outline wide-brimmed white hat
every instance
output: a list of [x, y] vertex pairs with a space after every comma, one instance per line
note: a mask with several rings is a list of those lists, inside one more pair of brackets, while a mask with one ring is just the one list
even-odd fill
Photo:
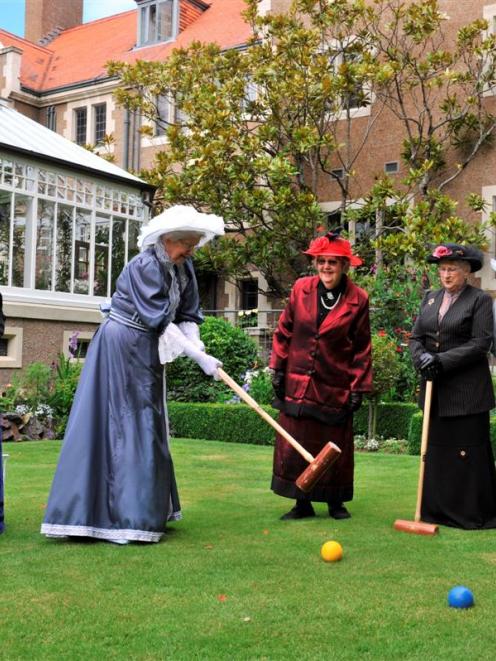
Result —
[[194, 207], [185, 205], [176, 205], [167, 209], [163, 212], [155, 217], [146, 225], [142, 226], [138, 242], [138, 247], [143, 250], [156, 242], [160, 236], [174, 232], [189, 232], [201, 235], [198, 247], [203, 246], [216, 236], [224, 235], [224, 219], [217, 215], [198, 212]]

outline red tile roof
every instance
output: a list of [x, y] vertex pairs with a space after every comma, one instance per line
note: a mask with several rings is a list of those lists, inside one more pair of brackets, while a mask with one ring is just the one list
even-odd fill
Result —
[[0, 44], [4, 47], [17, 47], [23, 51], [21, 71], [21, 80], [22, 84], [31, 89], [36, 90], [42, 89], [44, 77], [49, 66], [53, 53], [48, 48], [34, 44], [31, 42], [10, 33], [0, 28]]
[[5, 46], [17, 46], [23, 50], [21, 73], [21, 82], [24, 87], [37, 91], [45, 91], [106, 77], [106, 63], [110, 60], [133, 62], [140, 59], [155, 61], [165, 59], [175, 47], [186, 47], [194, 41], [215, 42], [225, 49], [245, 44], [251, 34], [250, 28], [240, 15], [246, 6], [243, 0], [210, 0], [210, 6], [195, 21], [187, 23], [174, 42], [140, 48], [136, 48], [138, 10], [132, 10], [65, 30], [45, 47], [39, 46], [0, 29], [0, 42]]

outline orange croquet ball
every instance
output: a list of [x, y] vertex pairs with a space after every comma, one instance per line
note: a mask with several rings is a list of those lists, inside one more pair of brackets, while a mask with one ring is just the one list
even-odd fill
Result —
[[343, 550], [341, 545], [336, 541], [326, 541], [322, 546], [320, 551], [322, 559], [327, 562], [333, 562], [341, 560], [343, 556]]

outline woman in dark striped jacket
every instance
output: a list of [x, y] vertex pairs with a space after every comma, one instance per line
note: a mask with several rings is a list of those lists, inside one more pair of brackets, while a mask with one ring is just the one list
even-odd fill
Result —
[[422, 375], [421, 404], [424, 396], [425, 380], [433, 380], [433, 394], [421, 513], [423, 521], [467, 529], [496, 528], [496, 474], [489, 430], [489, 413], [495, 404], [488, 359], [493, 336], [492, 300], [488, 294], [468, 284], [468, 274], [482, 268], [483, 255], [478, 249], [450, 243], [439, 245], [426, 260], [438, 265], [442, 289], [427, 292], [422, 302], [420, 312], [414, 326], [410, 342], [410, 349], [414, 364]]

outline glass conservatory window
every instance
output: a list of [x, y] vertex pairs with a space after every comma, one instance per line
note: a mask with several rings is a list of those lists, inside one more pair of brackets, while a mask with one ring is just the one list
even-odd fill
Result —
[[52, 285], [53, 245], [54, 239], [55, 215], [55, 203], [50, 201], [43, 200], [39, 200], [38, 205], [38, 217], [36, 247], [36, 271], [35, 288], [42, 290], [52, 290]]
[[72, 266], [72, 250], [73, 236], [74, 208], [60, 204], [58, 207], [57, 218], [56, 241], [55, 282], [55, 290], [69, 293], [71, 290]]
[[117, 278], [125, 263], [138, 253], [137, 241], [141, 226], [146, 217], [145, 207], [139, 194], [116, 186], [104, 185], [85, 178], [30, 165], [13, 159], [3, 158], [0, 154], [0, 285], [30, 289], [107, 297], [111, 295]]
[[26, 246], [26, 231], [30, 222], [31, 200], [21, 195], [14, 195], [14, 202], [13, 235], [12, 244], [12, 286], [24, 287], [25, 282], [29, 282], [29, 261], [25, 260]]
[[9, 247], [11, 244], [10, 238], [11, 230], [11, 194], [0, 190], [0, 285], [7, 285], [9, 278]]

